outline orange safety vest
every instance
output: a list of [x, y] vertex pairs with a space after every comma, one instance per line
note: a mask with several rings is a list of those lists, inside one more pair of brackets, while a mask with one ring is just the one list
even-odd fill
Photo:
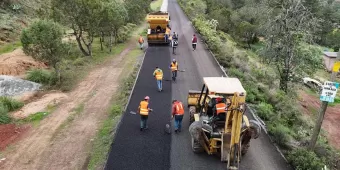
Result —
[[183, 104], [181, 102], [177, 102], [176, 104], [175, 102], [176, 114], [177, 115], [184, 115], [184, 111]]
[[162, 80], [163, 79], [163, 75], [162, 72], [158, 71], [156, 71], [156, 75], [155, 76], [157, 80]]
[[138, 42], [141, 43], [145, 42], [144, 41], [143, 37], [140, 37]]
[[175, 63], [172, 62], [171, 65], [171, 69], [172, 71], [176, 71], [177, 69], [177, 62]]
[[227, 112], [225, 111], [226, 105], [225, 103], [218, 103], [217, 105], [216, 103], [216, 107], [217, 115], [219, 115], [221, 113]]
[[140, 114], [143, 115], [148, 115], [149, 112], [148, 107], [148, 102], [146, 101], [141, 101], [140, 104]]

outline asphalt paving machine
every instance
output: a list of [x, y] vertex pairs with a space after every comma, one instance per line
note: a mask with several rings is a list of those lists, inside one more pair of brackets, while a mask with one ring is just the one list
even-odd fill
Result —
[[[261, 134], [261, 128], [258, 122], [254, 120], [248, 120], [248, 118], [245, 114], [245, 106], [246, 92], [238, 78], [216, 77], [203, 77], [204, 83], [201, 91], [189, 90], [188, 99], [188, 104], [190, 116], [190, 123], [189, 130], [191, 137], [191, 143], [193, 152], [198, 153], [204, 151], [210, 155], [216, 154], [220, 156], [222, 162], [227, 162], [227, 169], [238, 169], [241, 158], [247, 151], [250, 145], [250, 140], [255, 139]], [[226, 104], [225, 113], [220, 113], [224, 116], [219, 115], [219, 119], [218, 120], [213, 108], [216, 104], [216, 98], [222, 99], [222, 102]]]
[[148, 14], [146, 19], [149, 25], [149, 27], [147, 31], [147, 40], [149, 45], [156, 44], [170, 44], [170, 41], [166, 41], [165, 35], [166, 36], [167, 34], [169, 38], [170, 36], [171, 31], [170, 26], [170, 16], [168, 12], [163, 11], [159, 11], [157, 12], [153, 12]]

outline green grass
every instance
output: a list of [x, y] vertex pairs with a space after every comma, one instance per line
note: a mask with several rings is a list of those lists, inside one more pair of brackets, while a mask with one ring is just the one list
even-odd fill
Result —
[[42, 119], [43, 120], [45, 118], [54, 111], [57, 107], [56, 105], [47, 105], [46, 109], [45, 111], [37, 112], [33, 114], [32, 114], [25, 118], [21, 120], [19, 120], [16, 122], [17, 124], [32, 123], [34, 127], [35, 126], [38, 126]]
[[[121, 88], [119, 89], [120, 93], [115, 95], [112, 100], [112, 105], [108, 112], [109, 112], [109, 116], [103, 123], [100, 129], [95, 138], [88, 167], [88, 169], [95, 169], [99, 167], [105, 163], [113, 139], [113, 135], [112, 130], [117, 125], [119, 121], [124, 107], [127, 103], [127, 99], [129, 95], [135, 79], [137, 72], [137, 68], [132, 67], [136, 61], [138, 56], [142, 55], [142, 51], [138, 49], [133, 49], [125, 56], [128, 60], [125, 65], [122, 76], [123, 81], [121, 81]], [[129, 75], [123, 75], [127, 73], [132, 73]]]
[[10, 43], [3, 45], [0, 46], [0, 54], [8, 53], [13, 51], [19, 47], [21, 47], [21, 42], [19, 41], [15, 41], [17, 42]]
[[10, 116], [8, 114], [9, 112], [14, 111], [20, 108], [24, 105], [24, 103], [17, 101], [9, 97], [2, 96], [1, 98], [0, 96], [0, 124], [6, 124], [11, 122], [12, 120]]
[[162, 4], [163, 0], [155, 0], [157, 1], [153, 1], [150, 5], [150, 6], [153, 12], [154, 11], [159, 11]]

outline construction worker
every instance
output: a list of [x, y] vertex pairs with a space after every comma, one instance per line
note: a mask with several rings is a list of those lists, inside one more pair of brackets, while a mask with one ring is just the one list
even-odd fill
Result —
[[146, 129], [148, 128], [147, 125], [148, 116], [150, 111], [151, 111], [153, 110], [149, 108], [149, 98], [150, 100], [149, 96], [145, 96], [144, 100], [140, 102], [140, 104], [138, 108], [138, 111], [141, 116], [140, 127], [140, 131], [144, 130], [142, 129]]
[[176, 60], [174, 58], [171, 64], [170, 63], [170, 68], [172, 72], [172, 78], [175, 82], [176, 80], [178, 68], [178, 64]]
[[158, 67], [157, 66], [154, 72], [153, 71], [153, 76], [154, 76], [157, 82], [158, 90], [161, 91], [162, 91], [162, 85], [163, 75], [163, 71]]
[[170, 35], [171, 27], [170, 29], [169, 25], [167, 25], [165, 35], [165, 41], [168, 42], [168, 39]]
[[216, 104], [214, 108], [214, 116], [216, 116], [216, 118], [221, 120], [222, 118], [222, 120], [225, 119], [225, 114], [220, 114], [222, 113], [226, 113], [225, 108], [226, 110], [226, 105], [223, 101], [221, 97], [217, 97], [219, 98], [216, 98]]
[[194, 34], [192, 39], [192, 43], [193, 51], [197, 50], [196, 49], [197, 43], [197, 38], [195, 34]]
[[140, 35], [138, 42], [140, 46], [141, 51], [143, 49], [144, 39], [142, 35]]
[[173, 100], [172, 113], [172, 119], [175, 118], [174, 125], [175, 123], [175, 130], [176, 134], [178, 132], [176, 131], [181, 132], [181, 127], [184, 114], [184, 108], [182, 102], [181, 102], [177, 100]]
[[176, 49], [178, 45], [178, 40], [177, 39], [173, 39], [172, 41], [173, 47], [173, 54], [176, 55]]

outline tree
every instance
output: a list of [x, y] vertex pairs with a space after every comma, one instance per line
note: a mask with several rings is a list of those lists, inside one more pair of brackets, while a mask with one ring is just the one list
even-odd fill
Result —
[[151, 0], [124, 0], [126, 10], [128, 11], [128, 22], [131, 23], [137, 24], [141, 22], [145, 16], [146, 14], [150, 12], [150, 6]]
[[[52, 0], [53, 18], [57, 21], [62, 23], [67, 26], [70, 26], [72, 29], [76, 38], [76, 40], [80, 49], [85, 56], [92, 56], [92, 44], [95, 36], [98, 32], [98, 28], [100, 20], [100, 16], [102, 9], [102, 5], [101, 1], [97, 0]], [[86, 48], [85, 50], [84, 45]]]
[[54, 68], [58, 76], [60, 81], [60, 71], [58, 67], [58, 63], [60, 62], [66, 51], [66, 44], [62, 44], [62, 39], [63, 33], [61, 27], [56, 23], [51, 21], [45, 20], [38, 20], [31, 25], [27, 28], [22, 31], [21, 38], [21, 42], [23, 46], [24, 53], [31, 56], [36, 59], [41, 61], [46, 62]]
[[338, 49], [339, 51], [340, 45], [340, 29], [335, 29], [335, 30], [327, 34], [326, 38], [325, 39], [325, 43], [327, 46], [332, 48], [337, 51]]
[[187, 0], [189, 1], [184, 1], [185, 5], [187, 8], [187, 12], [189, 17], [193, 18], [197, 18], [199, 15], [203, 15], [205, 14], [207, 9], [207, 5], [205, 1], [201, 0]]
[[117, 43], [118, 35], [118, 31], [121, 27], [125, 25], [125, 24], [128, 19], [128, 13], [123, 3], [122, 2], [118, 2], [112, 1], [114, 2], [104, 2], [103, 7], [103, 8], [100, 19], [99, 28], [101, 32], [101, 48], [102, 46], [103, 39], [105, 35], [109, 35], [110, 36], [110, 40], [109, 44], [110, 48], [110, 52], [111, 52], [113, 43], [112, 38], [114, 35]]
[[265, 50], [266, 54], [265, 56], [268, 61], [274, 64], [280, 77], [280, 89], [288, 93], [288, 85], [291, 80], [292, 82], [291, 75], [301, 75], [305, 73], [304, 69], [315, 66], [321, 60], [317, 60], [319, 53], [308, 53], [309, 55], [304, 54], [306, 53], [304, 43], [313, 43], [313, 34], [318, 26], [319, 20], [313, 17], [312, 13], [304, 7], [300, 0], [287, 0], [283, 1], [279, 0], [267, 0], [268, 9], [271, 9], [268, 15], [269, 17], [265, 27], [266, 39], [266, 46]]

